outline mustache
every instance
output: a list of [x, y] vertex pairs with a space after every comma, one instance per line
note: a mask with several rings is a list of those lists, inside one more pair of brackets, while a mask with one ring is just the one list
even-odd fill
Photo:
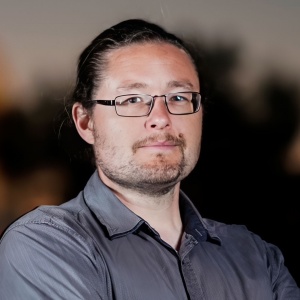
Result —
[[166, 142], [170, 142], [175, 144], [184, 149], [186, 148], [186, 142], [185, 138], [183, 134], [179, 134], [179, 136], [177, 137], [169, 133], [162, 134], [160, 134], [152, 135], [146, 138], [139, 140], [133, 144], [132, 148], [134, 153], [136, 152], [138, 148], [142, 147], [148, 144], [154, 143], [160, 141]]

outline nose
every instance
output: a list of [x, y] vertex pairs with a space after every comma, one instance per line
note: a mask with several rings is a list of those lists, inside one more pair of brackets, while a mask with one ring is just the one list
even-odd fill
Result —
[[165, 96], [154, 96], [154, 101], [152, 109], [146, 120], [146, 127], [153, 130], [154, 129], [159, 130], [171, 127], [171, 124], [170, 113], [169, 113], [165, 103]]

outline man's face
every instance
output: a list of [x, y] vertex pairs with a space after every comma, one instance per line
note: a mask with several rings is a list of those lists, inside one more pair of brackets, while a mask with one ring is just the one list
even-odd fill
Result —
[[[160, 195], [168, 191], [177, 183], [189, 174], [194, 167], [199, 157], [202, 124], [202, 109], [197, 113], [189, 115], [173, 115], [169, 114], [164, 102], [164, 97], [157, 97], [150, 115], [141, 117], [122, 117], [117, 115], [113, 106], [96, 105], [92, 114], [93, 134], [93, 143], [98, 171], [104, 182], [108, 184], [118, 184], [123, 187], [152, 195]], [[138, 94], [161, 95], [169, 93], [200, 90], [199, 81], [195, 68], [187, 54], [178, 48], [168, 44], [149, 44], [133, 45], [116, 50], [110, 53], [108, 57], [108, 66], [105, 72], [105, 77], [95, 94], [94, 99], [113, 99], [117, 96], [124, 94]]]

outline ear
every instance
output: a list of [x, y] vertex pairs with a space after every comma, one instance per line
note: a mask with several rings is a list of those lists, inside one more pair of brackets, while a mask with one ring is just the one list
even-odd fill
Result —
[[94, 140], [93, 129], [94, 124], [92, 119], [90, 115], [87, 110], [83, 107], [81, 103], [76, 102], [73, 106], [72, 109], [72, 116], [77, 130], [79, 134], [83, 140], [90, 144], [94, 144]]

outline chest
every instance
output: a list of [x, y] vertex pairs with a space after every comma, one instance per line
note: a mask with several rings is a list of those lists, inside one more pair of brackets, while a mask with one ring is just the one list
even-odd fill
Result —
[[248, 300], [252, 299], [265, 300], [272, 299], [272, 295], [269, 287], [268, 276], [261, 271], [262, 267], [258, 264], [254, 265], [245, 252], [245, 258], [241, 253], [239, 257], [219, 246], [208, 242], [199, 243], [191, 237], [182, 244], [179, 254], [159, 239], [143, 235], [129, 235], [109, 242], [101, 246], [102, 252], [105, 257], [106, 264], [105, 277], [109, 299], [131, 299], [155, 300], [178, 299], [182, 300], [189, 299], [194, 300], [198, 299], [217, 300]]

